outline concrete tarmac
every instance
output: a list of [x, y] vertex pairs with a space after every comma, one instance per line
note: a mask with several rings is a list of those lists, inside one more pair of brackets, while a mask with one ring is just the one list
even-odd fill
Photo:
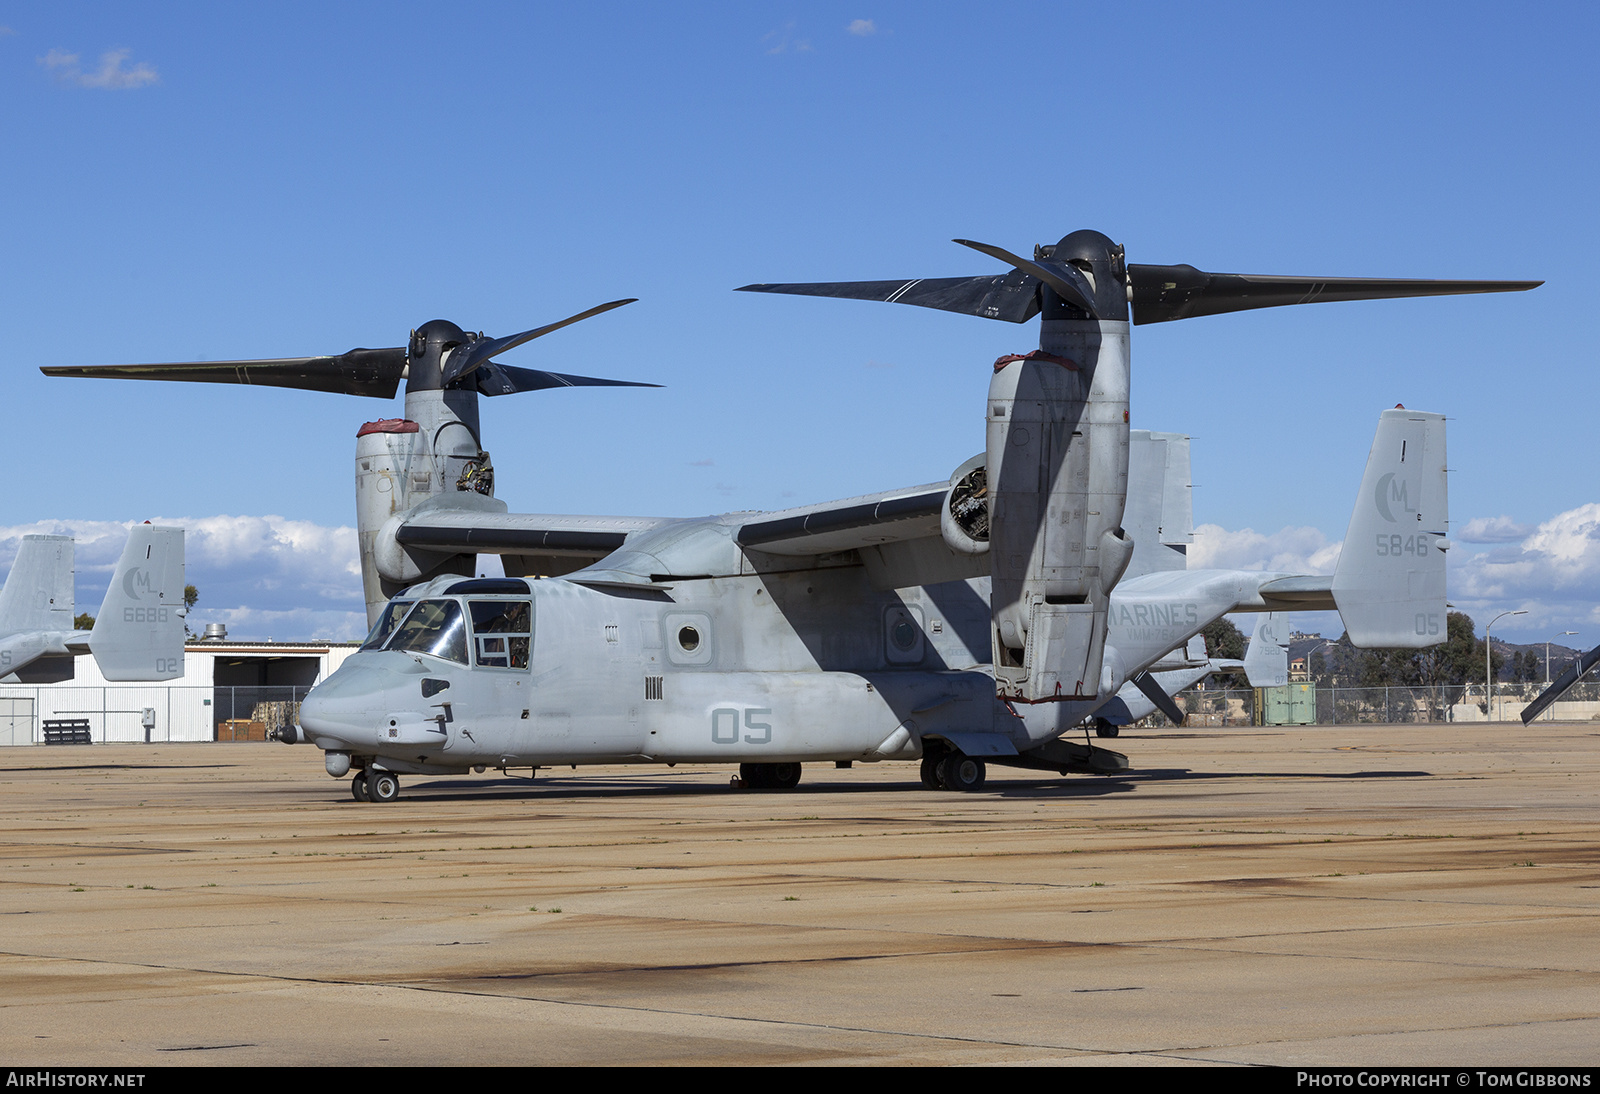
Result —
[[357, 805], [311, 747], [265, 743], [0, 749], [0, 1060], [9, 1065], [498, 1064], [961, 1064], [1596, 1065], [1600, 1055], [1600, 729], [1592, 724], [1332, 727], [1147, 734], [1110, 741], [1136, 768], [1123, 776], [1047, 778], [997, 767], [979, 794], [922, 791], [914, 764], [809, 765], [794, 792], [730, 791], [731, 767], [616, 767], [540, 772], [538, 780], [405, 778], [399, 802]]

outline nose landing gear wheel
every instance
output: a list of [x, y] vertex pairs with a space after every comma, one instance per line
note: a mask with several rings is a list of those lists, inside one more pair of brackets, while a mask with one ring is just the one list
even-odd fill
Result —
[[352, 796], [355, 801], [364, 803], [370, 801], [368, 786], [365, 771], [357, 773], [352, 780], [351, 785]]
[[957, 752], [946, 757], [939, 763], [938, 773], [943, 784], [947, 789], [971, 792], [981, 788], [986, 778], [986, 766], [983, 761]]
[[399, 789], [399, 779], [393, 772], [380, 771], [371, 773], [366, 780], [368, 796], [372, 802], [392, 802], [398, 797]]

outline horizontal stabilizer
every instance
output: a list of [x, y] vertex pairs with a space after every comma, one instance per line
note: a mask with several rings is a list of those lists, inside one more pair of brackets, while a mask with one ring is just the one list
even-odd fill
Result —
[[106, 681], [157, 681], [177, 678], [183, 674], [185, 628], [183, 529], [145, 525], [134, 526], [114, 574], [89, 639], [89, 646]]

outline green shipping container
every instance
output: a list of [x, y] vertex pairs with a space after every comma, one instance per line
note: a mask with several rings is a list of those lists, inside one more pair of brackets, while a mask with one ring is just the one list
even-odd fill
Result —
[[1256, 725], [1310, 725], [1316, 721], [1316, 687], [1314, 683], [1291, 683], [1275, 687], [1256, 689]]

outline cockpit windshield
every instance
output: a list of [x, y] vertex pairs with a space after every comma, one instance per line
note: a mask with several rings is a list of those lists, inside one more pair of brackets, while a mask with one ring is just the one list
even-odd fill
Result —
[[454, 600], [423, 600], [416, 605], [396, 631], [387, 648], [392, 651], [425, 653], [464, 664], [468, 664], [467, 643], [465, 620], [459, 604]]
[[386, 605], [360, 649], [364, 651], [381, 649], [385, 643], [415, 602], [396, 600]]

